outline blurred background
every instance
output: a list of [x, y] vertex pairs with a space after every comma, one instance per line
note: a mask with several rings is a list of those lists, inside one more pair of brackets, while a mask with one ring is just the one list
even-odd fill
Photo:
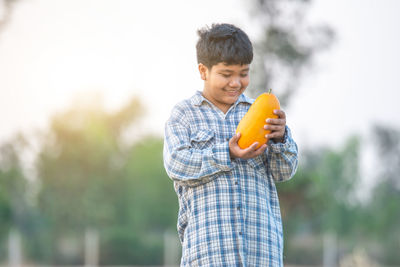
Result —
[[278, 95], [300, 151], [300, 164], [297, 174], [291, 181], [277, 185], [280, 198], [285, 239], [284, 260], [287, 266], [400, 266], [400, 75], [400, 30], [400, 2], [396, 0], [339, 0], [335, 1], [311, 0], [213, 0], [194, 1], [172, 0], [135, 1], [109, 0], [0, 0], [0, 266], [84, 265], [177, 266], [181, 253], [176, 230], [178, 203], [171, 180], [166, 176], [162, 161], [163, 127], [174, 104], [203, 88], [197, 70], [195, 47], [198, 28], [220, 22], [234, 23], [248, 33], [255, 47], [255, 58], [251, 68], [251, 83], [246, 94], [255, 97], [270, 87]]

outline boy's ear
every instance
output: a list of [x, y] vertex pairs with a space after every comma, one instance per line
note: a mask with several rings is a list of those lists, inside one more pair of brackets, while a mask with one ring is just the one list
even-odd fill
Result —
[[200, 63], [199, 63], [198, 67], [200, 74], [200, 76], [202, 80], [206, 80], [207, 79], [207, 75], [208, 69], [204, 64]]

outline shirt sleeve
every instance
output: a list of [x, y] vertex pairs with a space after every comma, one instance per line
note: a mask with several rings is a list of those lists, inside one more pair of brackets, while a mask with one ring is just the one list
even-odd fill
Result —
[[298, 148], [296, 143], [292, 138], [291, 132], [288, 126], [286, 126], [284, 141], [281, 143], [274, 143], [271, 139], [268, 143], [268, 148], [266, 151], [266, 163], [269, 173], [273, 176], [274, 181], [279, 182], [286, 181], [293, 177], [296, 172], [298, 164]]
[[[182, 185], [194, 187], [209, 182], [217, 177], [218, 173], [230, 171], [233, 167], [230, 157], [228, 142], [218, 143], [213, 144], [213, 142], [201, 149], [192, 147], [189, 124], [185, 119], [183, 112], [175, 109], [165, 126], [164, 150], [163, 151], [164, 166], [169, 177], [176, 182]], [[204, 142], [207, 142], [207, 138], [214, 138], [213, 136], [205, 137]]]

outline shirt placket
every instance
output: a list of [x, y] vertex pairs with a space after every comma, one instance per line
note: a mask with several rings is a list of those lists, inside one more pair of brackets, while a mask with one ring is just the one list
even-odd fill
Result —
[[[244, 230], [244, 220], [243, 215], [242, 206], [241, 206], [243, 202], [241, 198], [241, 184], [239, 180], [240, 175], [232, 175], [234, 187], [233, 189], [234, 195], [234, 209], [233, 211], [235, 215], [235, 233], [237, 237], [241, 266], [246, 266], [246, 256], [244, 250], [245, 245], [244, 234], [245, 234]], [[229, 116], [231, 112], [228, 111], [224, 118], [224, 127], [225, 131], [224, 132], [226, 141], [229, 142], [230, 139], [235, 132], [233, 120], [233, 116]]]

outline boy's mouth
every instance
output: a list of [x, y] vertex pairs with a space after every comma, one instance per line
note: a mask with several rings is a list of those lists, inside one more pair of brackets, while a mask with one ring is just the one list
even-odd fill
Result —
[[236, 96], [240, 94], [240, 89], [234, 90], [225, 90], [227, 89], [223, 90], [230, 96]]

